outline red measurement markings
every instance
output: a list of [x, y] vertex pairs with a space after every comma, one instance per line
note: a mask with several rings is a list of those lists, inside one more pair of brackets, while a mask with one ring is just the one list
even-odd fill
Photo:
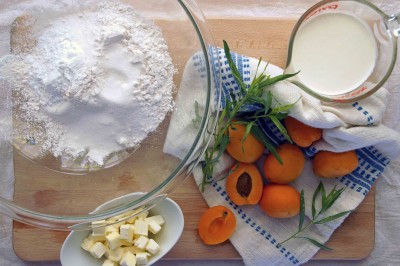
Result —
[[314, 11], [309, 14], [305, 19], [306, 20], [315, 15], [328, 10], [334, 10], [338, 8], [339, 6], [339, 4], [330, 4], [332, 5], [327, 5], [314, 10]]
[[337, 97], [334, 98], [334, 101], [339, 102], [345, 102], [345, 100], [346, 100], [353, 97], [357, 96], [364, 92], [368, 89], [366, 86], [364, 86], [358, 90], [355, 91], [350, 93], [350, 94], [345, 95]]

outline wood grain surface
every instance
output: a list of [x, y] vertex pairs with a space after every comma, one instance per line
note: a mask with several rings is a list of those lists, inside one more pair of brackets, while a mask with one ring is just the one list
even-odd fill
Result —
[[[262, 57], [276, 65], [284, 67], [286, 60], [288, 41], [294, 20], [263, 19], [253, 20], [249, 18], [233, 19], [215, 19], [208, 20], [217, 45], [221, 47], [223, 39], [227, 40], [233, 51], [255, 57]], [[165, 259], [226, 259], [241, 260], [240, 256], [229, 242], [212, 247], [202, 244], [197, 235], [197, 225], [200, 216], [207, 206], [192, 178], [189, 178], [170, 195], [182, 208], [185, 219], [185, 226], [183, 234], [175, 247], [166, 255]], [[333, 248], [333, 252], [320, 251], [314, 259], [334, 259], [357, 260], [364, 258], [370, 253], [374, 245], [375, 219], [375, 206], [374, 201], [375, 193], [373, 188], [361, 205], [343, 224], [333, 235], [327, 245]], [[29, 261], [41, 261], [58, 260], [61, 245], [69, 232], [53, 231], [25, 225], [14, 221], [13, 234], [13, 244], [15, 252], [21, 259]], [[23, 172], [16, 170], [15, 198], [22, 203], [32, 201], [32, 194], [37, 197], [33, 204], [38, 204], [51, 200], [53, 196], [61, 197], [69, 195], [60, 191], [53, 191], [54, 195], [50, 195], [48, 191], [24, 181], [25, 174], [29, 173], [31, 165], [24, 162], [25, 159], [16, 154], [15, 161], [25, 168]], [[77, 206], [71, 205], [71, 209]]]

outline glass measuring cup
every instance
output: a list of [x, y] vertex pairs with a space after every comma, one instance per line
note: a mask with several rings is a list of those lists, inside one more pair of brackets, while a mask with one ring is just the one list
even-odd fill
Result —
[[[377, 91], [383, 85], [390, 75], [394, 67], [397, 56], [397, 39], [400, 34], [400, 14], [388, 15], [366, 0], [324, 0], [314, 5], [301, 16], [294, 28], [290, 39], [287, 63], [285, 73], [300, 72], [289, 80], [308, 93], [324, 101], [341, 103], [353, 102], [366, 97]], [[352, 33], [352, 27], [358, 30]]]

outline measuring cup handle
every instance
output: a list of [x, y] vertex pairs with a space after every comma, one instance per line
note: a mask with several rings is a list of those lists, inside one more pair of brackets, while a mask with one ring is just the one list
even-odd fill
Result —
[[392, 33], [397, 37], [400, 37], [400, 12], [389, 17], [389, 24], [391, 28]]

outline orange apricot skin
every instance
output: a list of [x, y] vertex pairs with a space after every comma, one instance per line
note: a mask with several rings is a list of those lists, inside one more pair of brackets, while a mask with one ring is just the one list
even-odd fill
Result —
[[[226, 189], [229, 196], [232, 201], [237, 205], [253, 205], [258, 203], [262, 195], [263, 187], [263, 181], [260, 173], [255, 165], [251, 164], [237, 163], [232, 168], [232, 173], [227, 177], [226, 184]], [[237, 186], [240, 177], [246, 173], [250, 178], [251, 182], [251, 187], [250, 192], [247, 196], [243, 195], [238, 191]]]
[[356, 152], [353, 150], [350, 151], [337, 153], [328, 151], [321, 151], [316, 154], [312, 160], [313, 170], [316, 175], [320, 177], [327, 178], [334, 178], [343, 176], [349, 174], [357, 168], [358, 164], [358, 158]]
[[226, 150], [231, 157], [240, 162], [247, 163], [252, 163], [259, 159], [262, 155], [265, 149], [263, 143], [256, 138], [250, 133], [246, 137], [244, 141], [243, 140], [245, 133], [246, 129], [245, 125], [241, 124], [235, 124], [228, 128], [229, 140]]
[[272, 153], [268, 154], [264, 162], [264, 172], [265, 176], [270, 182], [280, 184], [287, 184], [295, 180], [302, 172], [304, 168], [305, 162], [305, 157], [300, 148], [295, 145], [291, 144], [281, 144], [277, 149], [277, 151], [280, 156], [282, 160], [283, 164], [278, 161]]
[[275, 184], [269, 184], [264, 187], [263, 191], [263, 195], [259, 203], [259, 205], [261, 208], [268, 216], [276, 218], [288, 218], [293, 217], [299, 214], [300, 210], [300, 193], [293, 187], [289, 185]]
[[231, 210], [224, 206], [219, 205], [210, 208], [205, 211], [202, 215], [199, 221], [198, 228], [199, 235], [203, 242], [208, 245], [216, 245], [221, 243], [227, 240], [232, 234], [236, 226], [236, 218]]
[[284, 121], [285, 126], [288, 133], [288, 134], [294, 143], [301, 147], [307, 147], [311, 146], [312, 143], [322, 138], [322, 129], [312, 127], [305, 124], [297, 120], [292, 117], [287, 117]]

